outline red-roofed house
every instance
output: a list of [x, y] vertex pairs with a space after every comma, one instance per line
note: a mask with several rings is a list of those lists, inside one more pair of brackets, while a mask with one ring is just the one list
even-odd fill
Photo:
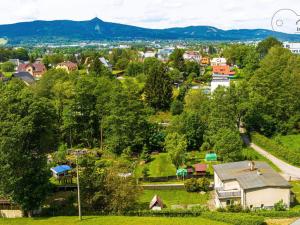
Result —
[[206, 174], [207, 166], [206, 164], [195, 164], [194, 166], [196, 175], [204, 175]]
[[225, 75], [234, 75], [235, 73], [235, 72], [230, 70], [230, 66], [228, 65], [215, 65], [217, 66], [213, 66], [213, 72], [214, 74]]
[[26, 72], [30, 73], [33, 77], [38, 78], [42, 77], [42, 76], [47, 70], [44, 64], [40, 62], [34, 62], [36, 63], [32, 63], [20, 64], [18, 67], [17, 72]]

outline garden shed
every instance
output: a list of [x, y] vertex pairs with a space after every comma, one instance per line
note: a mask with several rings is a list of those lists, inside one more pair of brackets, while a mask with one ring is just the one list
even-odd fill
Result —
[[217, 161], [217, 154], [215, 153], [207, 153], [205, 156], [205, 160], [208, 161]]

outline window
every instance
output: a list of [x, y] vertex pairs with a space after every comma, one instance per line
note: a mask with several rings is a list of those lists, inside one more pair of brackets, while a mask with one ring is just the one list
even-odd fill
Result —
[[226, 204], [227, 206], [231, 204], [231, 200], [226, 200]]
[[261, 204], [261, 208], [264, 208], [264, 204]]
[[250, 209], [254, 208], [253, 207], [253, 205], [250, 205]]

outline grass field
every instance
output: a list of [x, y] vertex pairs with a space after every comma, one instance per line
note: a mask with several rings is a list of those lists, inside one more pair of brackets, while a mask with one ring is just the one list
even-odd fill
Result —
[[206, 194], [194, 193], [187, 192], [184, 190], [144, 190], [144, 191], [140, 199], [140, 202], [148, 205], [152, 199], [156, 194], [161, 198], [163, 202], [167, 207], [171, 207], [171, 205], [179, 205], [198, 204], [205, 205], [207, 202], [209, 198], [209, 194], [207, 192]]
[[77, 217], [62, 217], [42, 218], [38, 218], [32, 219], [28, 218], [14, 219], [0, 219], [0, 224], [3, 225], [54, 225], [115, 225], [174, 225], [225, 225], [228, 223], [219, 222], [201, 218], [200, 217], [186, 218], [176, 218], [154, 217], [134, 217], [112, 216], [92, 216], [90, 217], [83, 217], [83, 221], [79, 221]]
[[152, 161], [149, 163], [145, 165], [138, 165], [135, 171], [135, 175], [138, 177], [141, 177], [142, 175], [142, 171], [145, 166], [147, 166], [149, 170], [149, 176], [151, 177], [155, 177], [172, 176], [176, 175], [176, 169], [174, 165], [172, 163], [167, 153], [159, 153], [161, 154], [152, 156]]
[[300, 152], [300, 134], [298, 134], [296, 135], [277, 136], [276, 139], [276, 140], [280, 140], [279, 141], [283, 146], [288, 148], [292, 150]]

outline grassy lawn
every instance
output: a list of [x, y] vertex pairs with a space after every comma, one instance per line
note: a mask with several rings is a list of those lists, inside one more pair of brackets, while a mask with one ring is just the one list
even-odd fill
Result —
[[188, 218], [174, 218], [152, 217], [136, 217], [114, 216], [92, 216], [88, 217], [83, 217], [83, 221], [79, 221], [77, 217], [61, 217], [43, 218], [29, 219], [31, 218], [11, 219], [0, 219], [0, 225], [15, 225], [19, 224], [26, 225], [72, 225], [76, 224], [81, 225], [157, 225], [161, 224], [166, 225], [226, 225], [226, 223], [209, 220], [198, 217]]
[[143, 203], [148, 206], [154, 195], [158, 195], [162, 200], [167, 207], [168, 208], [170, 208], [172, 204], [173, 205], [182, 205], [195, 204], [199, 204], [203, 205], [206, 204], [209, 198], [209, 194], [208, 193], [204, 194], [187, 192], [184, 190], [144, 190], [139, 202]]
[[[298, 203], [299, 204], [300, 204], [300, 181], [293, 181], [292, 183], [291, 181], [292, 188], [292, 192], [296, 195], [296, 199]], [[300, 205], [297, 205], [295, 208], [300, 209]]]
[[141, 177], [142, 175], [142, 171], [145, 166], [147, 166], [149, 170], [149, 176], [152, 177], [157, 177], [172, 176], [176, 175], [176, 169], [174, 165], [172, 163], [167, 153], [159, 153], [161, 154], [152, 156], [152, 158], [151, 162], [145, 165], [138, 165], [135, 171], [135, 175], [138, 177]]
[[245, 159], [250, 160], [263, 161], [268, 163], [275, 171], [280, 172], [280, 169], [268, 159], [256, 152], [254, 149], [250, 148], [244, 148], [243, 151], [243, 157], [244, 155]]
[[280, 136], [276, 137], [276, 140], [280, 140], [279, 141], [283, 146], [292, 150], [297, 151], [300, 153], [300, 134], [296, 134], [298, 135], [292, 135]]

